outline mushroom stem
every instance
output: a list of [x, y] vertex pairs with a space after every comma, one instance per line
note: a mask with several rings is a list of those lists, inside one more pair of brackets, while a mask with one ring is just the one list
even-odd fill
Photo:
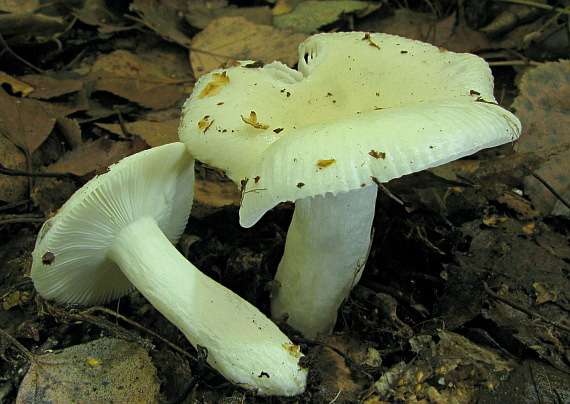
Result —
[[318, 333], [327, 333], [331, 331], [336, 320], [338, 309], [360, 278], [364, 267], [370, 242], [371, 227], [375, 209], [377, 186], [367, 187], [335, 194], [330, 193], [296, 200], [294, 215], [288, 231], [284, 254], [278, 268], [275, 278], [281, 285], [272, 298], [272, 315], [276, 317], [284, 313], [288, 314], [288, 323], [308, 337], [313, 337]]
[[200, 344], [208, 349], [208, 363], [224, 376], [235, 383], [267, 395], [293, 395], [301, 393], [305, 386], [306, 370], [300, 368], [298, 364], [300, 353], [276, 325], [251, 304], [202, 273], [178, 252], [161, 230], [153, 217], [142, 217], [127, 226], [118, 234], [109, 250], [109, 258], [115, 261], [125, 275], [153, 306], [182, 331], [195, 348]]

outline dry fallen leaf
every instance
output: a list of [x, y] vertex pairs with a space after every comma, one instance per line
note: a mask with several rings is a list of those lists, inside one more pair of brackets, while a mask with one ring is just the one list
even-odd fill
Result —
[[[501, 357], [498, 352], [477, 345], [459, 334], [443, 331], [439, 331], [437, 338], [427, 335], [418, 335], [409, 340], [413, 351], [417, 353], [416, 360], [407, 366], [404, 362], [398, 363], [386, 372], [382, 376], [374, 385], [375, 393], [379, 396], [384, 396], [387, 401], [418, 402], [415, 397], [422, 397], [431, 396], [437, 399], [434, 403], [465, 403], [472, 402], [475, 398], [481, 385], [496, 386], [505, 378], [515, 364]], [[434, 385], [438, 390], [430, 391]]]
[[98, 27], [99, 32], [104, 33], [110, 33], [127, 29], [131, 27], [125, 27], [129, 21], [111, 10], [107, 1], [103, 0], [83, 0], [81, 8], [75, 9], [75, 14], [80, 21], [86, 24]]
[[[150, 147], [156, 147], [165, 144], [179, 141], [178, 130], [179, 120], [178, 118], [162, 122], [148, 121], [139, 121], [125, 124], [128, 131], [131, 135], [139, 135]], [[119, 124], [111, 124], [97, 123], [96, 125], [117, 135], [122, 136], [124, 135]]]
[[[8, 176], [0, 174], [0, 201], [4, 202], [11, 203], [23, 200], [26, 198], [28, 191], [28, 179], [24, 177], [12, 176]], [[26, 158], [23, 152], [19, 150], [8, 138], [0, 134], [0, 164], [9, 169], [26, 170]]]
[[71, 172], [77, 175], [81, 176], [93, 171], [99, 170], [108, 166], [120, 160], [133, 152], [131, 149], [132, 144], [129, 142], [122, 142], [101, 138], [94, 141], [88, 141], [72, 150], [67, 153], [55, 163], [46, 167], [46, 171], [60, 173]]
[[[519, 82], [520, 94], [515, 100], [513, 105], [523, 125], [523, 134], [517, 142], [518, 151], [543, 151], [565, 144], [570, 144], [570, 133], [568, 129], [570, 125], [570, 72], [570, 61], [562, 60], [558, 62], [550, 62], [526, 71]], [[570, 198], [570, 181], [567, 173], [570, 172], [570, 151], [565, 151], [555, 155], [535, 172], [568, 201]], [[526, 177], [525, 182], [525, 191], [529, 196], [536, 208], [544, 215], [552, 214], [568, 215], [570, 211], [541, 183], [535, 177]]]
[[543, 304], [547, 302], [556, 302], [558, 298], [558, 294], [557, 290], [551, 287], [547, 284], [543, 282], [536, 282], [532, 284], [537, 295], [536, 304]]
[[46, 112], [42, 102], [30, 99], [13, 97], [7, 94], [4, 90], [0, 88], [0, 133], [7, 137], [26, 154], [28, 158], [45, 140], [51, 132], [56, 121]]
[[442, 20], [438, 20], [432, 13], [424, 13], [403, 8], [395, 10], [392, 16], [385, 18], [378, 16], [366, 19], [360, 25], [359, 23], [357, 28], [365, 31], [380, 32], [397, 35], [430, 43], [436, 46], [442, 47], [448, 50], [458, 52], [472, 52], [489, 46], [489, 42], [485, 35], [478, 32], [470, 28], [464, 23], [458, 23], [457, 18], [455, 13]]
[[196, 78], [216, 68], [224, 62], [231, 59], [238, 60], [261, 60], [267, 63], [278, 60], [292, 67], [298, 62], [298, 45], [309, 36], [281, 30], [269, 26], [255, 24], [242, 17], [224, 17], [214, 21], [205, 29], [194, 37], [191, 44], [190, 60]]
[[66, 29], [68, 24], [65, 19], [59, 16], [50, 16], [39, 13], [13, 13], [9, 14], [0, 14], [0, 33], [3, 35], [19, 35], [28, 38], [37, 34], [36, 40], [43, 41], [51, 40], [52, 36], [63, 33]]
[[20, 386], [16, 403], [43, 403], [50, 402], [62, 404], [73, 403], [129, 402], [134, 403], [153, 403], [157, 400], [160, 386], [156, 374], [156, 370], [146, 349], [134, 343], [112, 338], [102, 338], [92, 342], [67, 348], [58, 353], [50, 353], [38, 356], [31, 361], [29, 369]]
[[[95, 141], [89, 141], [75, 148], [67, 153], [55, 163], [46, 167], [45, 171], [53, 173], [71, 173], [81, 176], [102, 171], [105, 168], [132, 153], [139, 150], [132, 150], [132, 142], [120, 142], [102, 138]], [[31, 194], [31, 198], [41, 211], [48, 213], [53, 212], [59, 208], [77, 189], [76, 184], [66, 180], [60, 180], [53, 178], [38, 178], [34, 183], [34, 187]]]
[[34, 90], [30, 93], [29, 97], [36, 99], [48, 99], [57, 97], [78, 91], [83, 88], [83, 80], [79, 79], [60, 79], [44, 75], [34, 74], [32, 75], [27, 75], [19, 77], [21, 80], [33, 86]]
[[186, 1], [174, 0], [134, 0], [129, 7], [131, 11], [135, 11], [141, 15], [144, 22], [159, 35], [166, 39], [179, 44], [187, 48], [190, 43], [190, 39], [182, 30], [179, 25], [183, 18], [183, 12], [187, 10]]
[[0, 84], [7, 84], [11, 87], [13, 94], [19, 94], [23, 97], [26, 97], [35, 89], [27, 83], [24, 82], [9, 75], [4, 72], [0, 71]]
[[107, 91], [148, 108], [159, 109], [167, 108], [186, 97], [184, 84], [192, 80], [184, 73], [187, 69], [187, 63], [181, 54], [162, 49], [156, 49], [150, 53], [136, 55], [125, 50], [118, 50], [106, 55], [101, 55], [93, 65], [90, 78], [95, 81], [94, 90]]
[[214, 3], [212, 2], [190, 1], [186, 18], [191, 25], [199, 29], [204, 29], [214, 20], [223, 17], [235, 17], [240, 16], [245, 18], [251, 22], [264, 25], [272, 25], [272, 12], [268, 6], [242, 7], [228, 6], [226, 1]]
[[11, 0], [0, 1], [0, 11], [4, 13], [17, 13], [21, 14], [28, 13], [33, 13], [39, 6], [39, 0], [17, 0], [19, 1]]
[[366, 2], [350, 0], [320, 1], [308, 0], [298, 4], [292, 12], [274, 16], [274, 26], [280, 29], [289, 29], [294, 31], [308, 34], [315, 33], [320, 27], [337, 21], [343, 13], [346, 14], [364, 10], [369, 6]]

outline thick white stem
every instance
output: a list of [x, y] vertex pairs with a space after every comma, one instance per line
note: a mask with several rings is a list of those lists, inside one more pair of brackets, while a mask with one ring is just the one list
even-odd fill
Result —
[[280, 282], [280, 286], [272, 298], [272, 315], [276, 317], [284, 313], [288, 314], [288, 323], [308, 337], [313, 337], [318, 333], [327, 333], [331, 331], [336, 321], [337, 311], [361, 276], [370, 243], [370, 236], [377, 192], [377, 187], [371, 186], [343, 193], [304, 198], [296, 201], [294, 215], [288, 231], [284, 254], [278, 268], [275, 279]]
[[258, 390], [260, 394], [273, 395], [293, 395], [301, 393], [305, 388], [306, 371], [298, 367], [299, 353], [288, 338], [265, 316], [257, 308], [205, 275], [181, 255], [163, 234], [154, 218], [144, 217], [130, 224], [117, 236], [108, 256], [117, 263], [126, 276], [153, 306], [181, 330], [192, 344], [204, 346], [208, 349], [208, 362], [225, 377], [237, 384], [250, 389]]

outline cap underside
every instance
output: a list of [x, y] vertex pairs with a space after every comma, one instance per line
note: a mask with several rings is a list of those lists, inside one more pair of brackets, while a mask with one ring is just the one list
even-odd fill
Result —
[[118, 266], [106, 257], [108, 248], [113, 242], [113, 237], [125, 226], [140, 217], [150, 216], [156, 219], [160, 228], [172, 242], [176, 242], [185, 228], [192, 204], [194, 183], [193, 157], [188, 153], [182, 143], [172, 143], [132, 155], [111, 166], [108, 172], [91, 180], [72, 196], [54, 217], [47, 221], [41, 229], [32, 255], [33, 261], [31, 276], [39, 293], [46, 298], [52, 298], [62, 302], [82, 304], [100, 304], [125, 295], [134, 288], [122, 273]]

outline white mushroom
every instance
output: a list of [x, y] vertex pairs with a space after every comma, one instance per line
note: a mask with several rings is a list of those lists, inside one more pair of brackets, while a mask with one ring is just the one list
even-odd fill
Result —
[[93, 179], [72, 196], [56, 215], [44, 224], [40, 232], [33, 255], [31, 275], [37, 290], [44, 297], [63, 302], [83, 304], [101, 304], [120, 297], [136, 288], [167, 318], [180, 329], [194, 346], [200, 345], [207, 348], [209, 364], [232, 382], [265, 395], [295, 395], [304, 391], [307, 371], [299, 367], [300, 350], [271, 321], [252, 305], [202, 273], [179, 253], [173, 245], [180, 237], [186, 225], [192, 204], [194, 183], [194, 160], [182, 143], [173, 143], [135, 154], [110, 167], [110, 171]]
[[[240, 67], [220, 69], [202, 77], [184, 107], [179, 135], [196, 158], [225, 171], [231, 179], [243, 188], [239, 222], [245, 227], [251, 227], [271, 208], [283, 201], [295, 201], [295, 211], [276, 278], [282, 284], [272, 299], [272, 315], [289, 314], [288, 323], [308, 336], [331, 331], [339, 307], [361, 275], [369, 246], [377, 183], [435, 166], [514, 140], [520, 135], [520, 122], [515, 116], [497, 104], [493, 95], [493, 78], [487, 63], [477, 56], [450, 52], [424, 43], [390, 35], [352, 32], [314, 35], [300, 45], [298, 71], [277, 62], [258, 68], [247, 68], [248, 62], [235, 63]], [[201, 131], [198, 122], [206, 117], [211, 126]]]

